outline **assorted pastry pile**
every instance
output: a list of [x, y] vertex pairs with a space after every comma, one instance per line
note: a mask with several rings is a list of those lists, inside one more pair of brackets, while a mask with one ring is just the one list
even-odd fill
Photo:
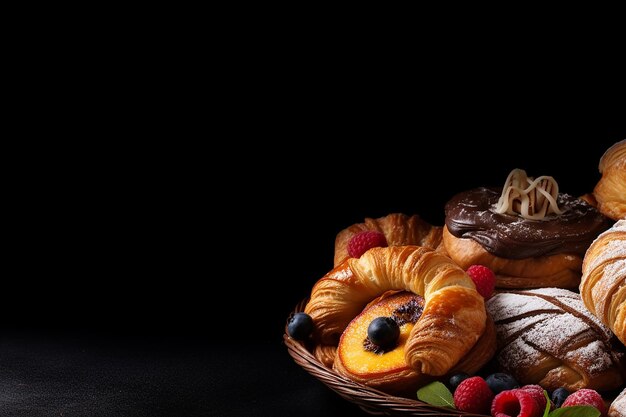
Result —
[[353, 225], [337, 234], [333, 269], [316, 282], [303, 312], [290, 316], [286, 332], [294, 339], [302, 340], [320, 362], [344, 377], [391, 394], [415, 398], [420, 389], [444, 384], [457, 410], [501, 417], [511, 416], [540, 417], [550, 408], [583, 406], [609, 417], [626, 417], [626, 139], [609, 148], [600, 160], [599, 170], [602, 176], [592, 193], [578, 198], [560, 192], [554, 177], [529, 177], [524, 170], [513, 169], [501, 188], [477, 188], [453, 196], [445, 206], [445, 226], [432, 226], [416, 215], [393, 214]]

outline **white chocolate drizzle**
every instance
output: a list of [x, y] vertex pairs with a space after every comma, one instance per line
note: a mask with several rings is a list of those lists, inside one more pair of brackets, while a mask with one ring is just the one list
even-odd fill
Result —
[[563, 213], [559, 208], [557, 203], [558, 191], [558, 185], [552, 176], [541, 176], [536, 179], [532, 177], [528, 177], [525, 171], [520, 169], [513, 169], [508, 176], [504, 185], [502, 193], [495, 207], [495, 213], [504, 214], [518, 215], [526, 219], [533, 220], [545, 220], [547, 215], [552, 214], [559, 215]]

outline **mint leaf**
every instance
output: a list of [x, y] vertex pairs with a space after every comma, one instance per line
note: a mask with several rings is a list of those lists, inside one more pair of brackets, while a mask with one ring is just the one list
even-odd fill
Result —
[[555, 410], [549, 414], [549, 417], [599, 417], [601, 413], [599, 410], [594, 407], [590, 406], [570, 406], [566, 407], [563, 407]]
[[543, 391], [545, 397], [547, 401], [545, 410], [544, 411], [543, 417], [548, 417], [548, 416], [550, 412], [551, 404], [551, 400], [546, 390]]
[[447, 407], [455, 408], [452, 394], [443, 383], [435, 381], [421, 388], [417, 392], [417, 398], [421, 401], [434, 406]]

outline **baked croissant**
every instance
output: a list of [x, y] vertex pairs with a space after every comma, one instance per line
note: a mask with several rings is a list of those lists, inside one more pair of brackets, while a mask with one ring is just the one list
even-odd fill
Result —
[[377, 219], [368, 218], [362, 223], [355, 224], [339, 232], [336, 237], [335, 243], [334, 266], [338, 265], [349, 257], [347, 246], [352, 237], [360, 232], [368, 230], [372, 230], [380, 232], [384, 234], [389, 246], [415, 245], [435, 249], [441, 244], [442, 238], [442, 228], [437, 226], [433, 226], [423, 220], [417, 215], [410, 216], [399, 213], [393, 213]]
[[610, 407], [608, 414], [609, 417], [626, 417], [626, 388], [621, 393], [613, 402]]
[[599, 170], [602, 176], [594, 189], [593, 193], [598, 203], [598, 208], [601, 213], [615, 220], [622, 219], [626, 219], [626, 138], [610, 147], [600, 159]]
[[[352, 320], [342, 334], [333, 367], [336, 372], [352, 380], [390, 393], [413, 397], [418, 387], [430, 382], [434, 377], [415, 372], [406, 362], [404, 353], [407, 340], [414, 325], [419, 319], [424, 307], [424, 298], [412, 293], [389, 291], [369, 304], [357, 317]], [[474, 374], [491, 359], [495, 351], [495, 327], [492, 320], [488, 317], [486, 330], [467, 354], [448, 374], [462, 373]], [[400, 333], [396, 343], [384, 347], [373, 344], [368, 335], [369, 326], [377, 317], [389, 317], [399, 325]]]
[[578, 294], [564, 289], [546, 288], [542, 289], [498, 293], [487, 302], [487, 308], [496, 325], [498, 348], [496, 358], [500, 371], [511, 373], [520, 384], [538, 384], [550, 391], [563, 386], [571, 392], [583, 388], [599, 390], [610, 390], [622, 387], [624, 383], [622, 372], [624, 361], [623, 347], [613, 336], [610, 330], [586, 309]]
[[620, 220], [610, 229], [598, 236], [588, 249], [585, 255], [582, 268], [583, 274], [580, 286], [580, 293], [587, 309], [607, 325], [622, 342], [626, 345], [626, 220]]
[[349, 258], [319, 280], [314, 286], [305, 312], [311, 316], [315, 325], [314, 336], [318, 342], [327, 345], [336, 345], [340, 336], [348, 324], [364, 307], [368, 302], [389, 290], [405, 290], [424, 297], [425, 301], [424, 310], [409, 335], [405, 349], [405, 358], [408, 365], [419, 373], [436, 376], [445, 374], [465, 356], [485, 330], [487, 317], [483, 298], [478, 293], [473, 282], [464, 271], [444, 255], [427, 248], [415, 246], [394, 246], [383, 248], [371, 248], [359, 258]]

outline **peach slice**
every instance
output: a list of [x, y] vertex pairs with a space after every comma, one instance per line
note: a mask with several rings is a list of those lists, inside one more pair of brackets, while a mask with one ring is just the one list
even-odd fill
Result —
[[[372, 302], [356, 317], [351, 321], [343, 333], [339, 342], [333, 368], [338, 373], [350, 379], [389, 393], [414, 398], [416, 389], [435, 379], [431, 376], [418, 373], [409, 367], [405, 359], [405, 346], [408, 337], [423, 308], [424, 299], [420, 296], [407, 292], [388, 292]], [[493, 357], [496, 347], [496, 336], [495, 327], [489, 314], [485, 331], [469, 352], [449, 371], [448, 376], [459, 372], [464, 372], [472, 375], [480, 369]], [[368, 342], [367, 333], [369, 325], [376, 317], [395, 317], [400, 327], [400, 335], [396, 346], [382, 351]], [[445, 381], [447, 377], [436, 377], [439, 381]]]
[[[341, 336], [334, 365], [334, 369], [339, 373], [351, 379], [387, 392], [399, 393], [416, 389], [418, 382], [425, 380], [406, 364], [404, 348], [408, 337], [423, 308], [424, 300], [421, 296], [406, 292], [402, 292], [382, 297], [369, 304], [356, 318], [351, 321]], [[400, 328], [400, 335], [396, 346], [382, 351], [368, 341], [367, 334], [369, 324], [376, 318], [382, 316], [395, 318]]]

